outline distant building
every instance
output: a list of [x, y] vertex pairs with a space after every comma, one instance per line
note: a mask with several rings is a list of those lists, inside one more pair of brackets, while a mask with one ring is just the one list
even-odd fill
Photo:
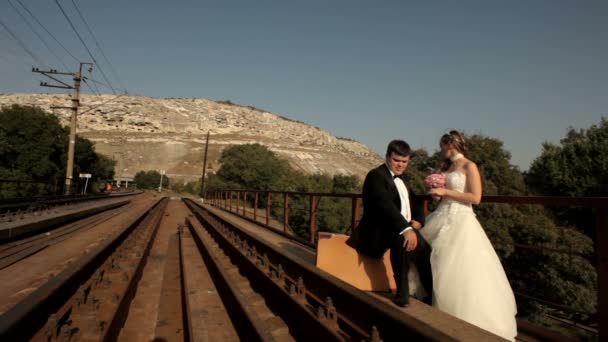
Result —
[[123, 176], [121, 177], [116, 177], [113, 179], [113, 183], [116, 187], [125, 188], [129, 188], [130, 184], [132, 187], [131, 183], [133, 183], [134, 177], [128, 176]]

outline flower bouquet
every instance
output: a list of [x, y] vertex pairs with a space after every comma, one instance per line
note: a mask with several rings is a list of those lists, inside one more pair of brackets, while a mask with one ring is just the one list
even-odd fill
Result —
[[[438, 188], [443, 188], [445, 187], [446, 179], [444, 175], [439, 173], [435, 173], [426, 177], [424, 181], [424, 184], [427, 189]], [[433, 196], [434, 201], [435, 200], [439, 200], [441, 198], [438, 196]]]

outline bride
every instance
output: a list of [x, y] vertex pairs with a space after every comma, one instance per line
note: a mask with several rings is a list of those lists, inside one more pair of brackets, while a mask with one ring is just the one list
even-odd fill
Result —
[[462, 155], [466, 150], [464, 136], [457, 131], [453, 131], [440, 137], [441, 157], [445, 160], [442, 170], [446, 177], [446, 188], [432, 188], [429, 193], [442, 198], [438, 208], [427, 217], [425, 227], [419, 231], [432, 246], [431, 261], [433, 280], [433, 306], [443, 311], [509, 340], [513, 340], [517, 334], [515, 316], [517, 311], [513, 293], [500, 261], [472, 209], [472, 204], [479, 204], [482, 193], [481, 178], [476, 164]]

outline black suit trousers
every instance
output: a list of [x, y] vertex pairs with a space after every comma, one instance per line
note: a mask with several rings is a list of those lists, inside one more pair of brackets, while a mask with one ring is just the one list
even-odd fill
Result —
[[433, 290], [432, 283], [432, 276], [430, 260], [431, 248], [429, 244], [424, 239], [416, 229], [413, 229], [417, 236], [417, 247], [412, 251], [408, 251], [403, 247], [404, 237], [405, 233], [394, 239], [390, 247], [390, 255], [391, 265], [393, 269], [397, 290], [396, 295], [401, 298], [409, 297], [409, 290], [408, 273], [410, 266], [410, 262], [414, 263], [418, 271], [422, 285], [429, 295], [424, 301], [430, 304]]

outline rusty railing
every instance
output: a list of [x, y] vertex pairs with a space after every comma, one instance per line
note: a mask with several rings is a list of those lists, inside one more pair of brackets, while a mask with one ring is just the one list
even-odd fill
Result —
[[[300, 241], [314, 248], [317, 229], [317, 217], [319, 200], [326, 197], [351, 199], [351, 210], [349, 230], [358, 224], [362, 210], [360, 194], [310, 193], [298, 192], [237, 190], [227, 190], [208, 193], [207, 199], [211, 205], [224, 209], [264, 227], [272, 229], [286, 236]], [[597, 276], [597, 284], [599, 341], [608, 337], [608, 306], [608, 226], [608, 197], [585, 198], [577, 197], [514, 196], [482, 196], [482, 204], [501, 203], [515, 205], [522, 205], [529, 204], [555, 207], [559, 206], [570, 207], [574, 206], [590, 208], [594, 209], [595, 221], [594, 225], [595, 237], [595, 260]], [[295, 237], [289, 224], [290, 198], [308, 196], [308, 224], [309, 238], [305, 240]], [[518, 248], [531, 249], [570, 254], [580, 254], [575, 252], [513, 243], [509, 243]], [[271, 210], [273, 201], [282, 203], [282, 220], [274, 220], [271, 216]], [[426, 213], [431, 198], [427, 196], [422, 196]], [[264, 204], [259, 203], [263, 197]], [[262, 208], [263, 214], [259, 213]]]

